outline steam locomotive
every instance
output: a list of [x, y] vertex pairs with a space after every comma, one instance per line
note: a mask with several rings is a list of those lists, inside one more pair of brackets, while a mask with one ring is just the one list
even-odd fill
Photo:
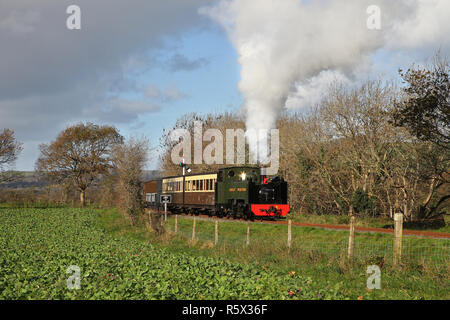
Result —
[[162, 198], [171, 200], [167, 205], [167, 209], [172, 213], [204, 214], [212, 216], [233, 218], [254, 219], [270, 219], [285, 218], [290, 209], [287, 199], [287, 183], [280, 177], [268, 177], [262, 173], [262, 169], [258, 167], [246, 166], [237, 166], [219, 169], [216, 173], [193, 174], [182, 176], [174, 176], [148, 181], [144, 184], [144, 191], [146, 207], [151, 208], [162, 208]]

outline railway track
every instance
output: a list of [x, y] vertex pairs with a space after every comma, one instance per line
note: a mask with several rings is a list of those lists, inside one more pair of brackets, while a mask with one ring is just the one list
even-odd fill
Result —
[[[216, 220], [230, 222], [260, 223], [267, 224], [273, 224], [286, 225], [289, 223], [286, 221], [280, 221], [256, 220], [252, 221], [243, 219], [235, 219], [227, 218], [211, 217], [207, 215], [200, 214], [195, 216], [203, 220], [207, 220], [214, 221]], [[450, 239], [450, 233], [417, 230], [403, 229], [403, 235], [409, 236], [422, 237], [434, 238], [443, 239]], [[349, 230], [349, 226], [343, 225], [319, 224], [308, 223], [292, 222], [292, 226], [305, 227], [309, 227], [332, 230], [343, 231]], [[394, 234], [394, 230], [392, 229], [377, 228], [371, 227], [355, 227], [355, 232], [381, 233], [388, 234]], [[179, 216], [189, 218], [193, 218], [193, 215], [183, 214], [179, 214]]]

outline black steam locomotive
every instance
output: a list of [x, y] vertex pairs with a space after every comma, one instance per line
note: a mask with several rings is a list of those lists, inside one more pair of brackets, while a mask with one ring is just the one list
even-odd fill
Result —
[[290, 209], [287, 199], [287, 183], [280, 177], [273, 177], [269, 178], [261, 173], [261, 169], [257, 167], [245, 166], [218, 169], [217, 173], [189, 174], [191, 175], [166, 177], [146, 182], [144, 186], [144, 192], [147, 208], [162, 208], [161, 195], [166, 200], [170, 199], [170, 203], [166, 203], [168, 210], [173, 213], [206, 214], [212, 216], [250, 219], [277, 218], [284, 218]]

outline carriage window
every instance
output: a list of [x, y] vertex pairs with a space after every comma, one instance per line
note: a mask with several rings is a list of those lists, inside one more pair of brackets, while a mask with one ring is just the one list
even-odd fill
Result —
[[200, 180], [200, 186], [199, 190], [203, 190], [203, 180]]

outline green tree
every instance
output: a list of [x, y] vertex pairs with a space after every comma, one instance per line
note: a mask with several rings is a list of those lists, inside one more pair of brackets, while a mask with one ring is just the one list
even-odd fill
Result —
[[407, 128], [412, 135], [416, 136], [419, 140], [431, 142], [441, 147], [448, 149], [450, 148], [450, 88], [449, 75], [450, 67], [448, 61], [436, 56], [434, 65], [429, 68], [413, 67], [404, 72], [400, 69], [400, 74], [406, 84], [404, 90], [405, 98], [396, 104], [396, 110], [393, 115], [395, 125]]
[[399, 71], [406, 85], [403, 89], [404, 99], [395, 104], [395, 109], [392, 116], [395, 125], [406, 129], [423, 144], [416, 144], [419, 149], [416, 168], [421, 170], [415, 170], [411, 175], [416, 175], [418, 180], [425, 182], [427, 186], [420, 205], [415, 215], [417, 219], [433, 218], [438, 217], [444, 212], [440, 208], [447, 206], [450, 198], [449, 189], [450, 139], [450, 80], [449, 76], [450, 70], [448, 60], [441, 57], [438, 53], [435, 57], [433, 65], [429, 67], [411, 67], [405, 72]]

